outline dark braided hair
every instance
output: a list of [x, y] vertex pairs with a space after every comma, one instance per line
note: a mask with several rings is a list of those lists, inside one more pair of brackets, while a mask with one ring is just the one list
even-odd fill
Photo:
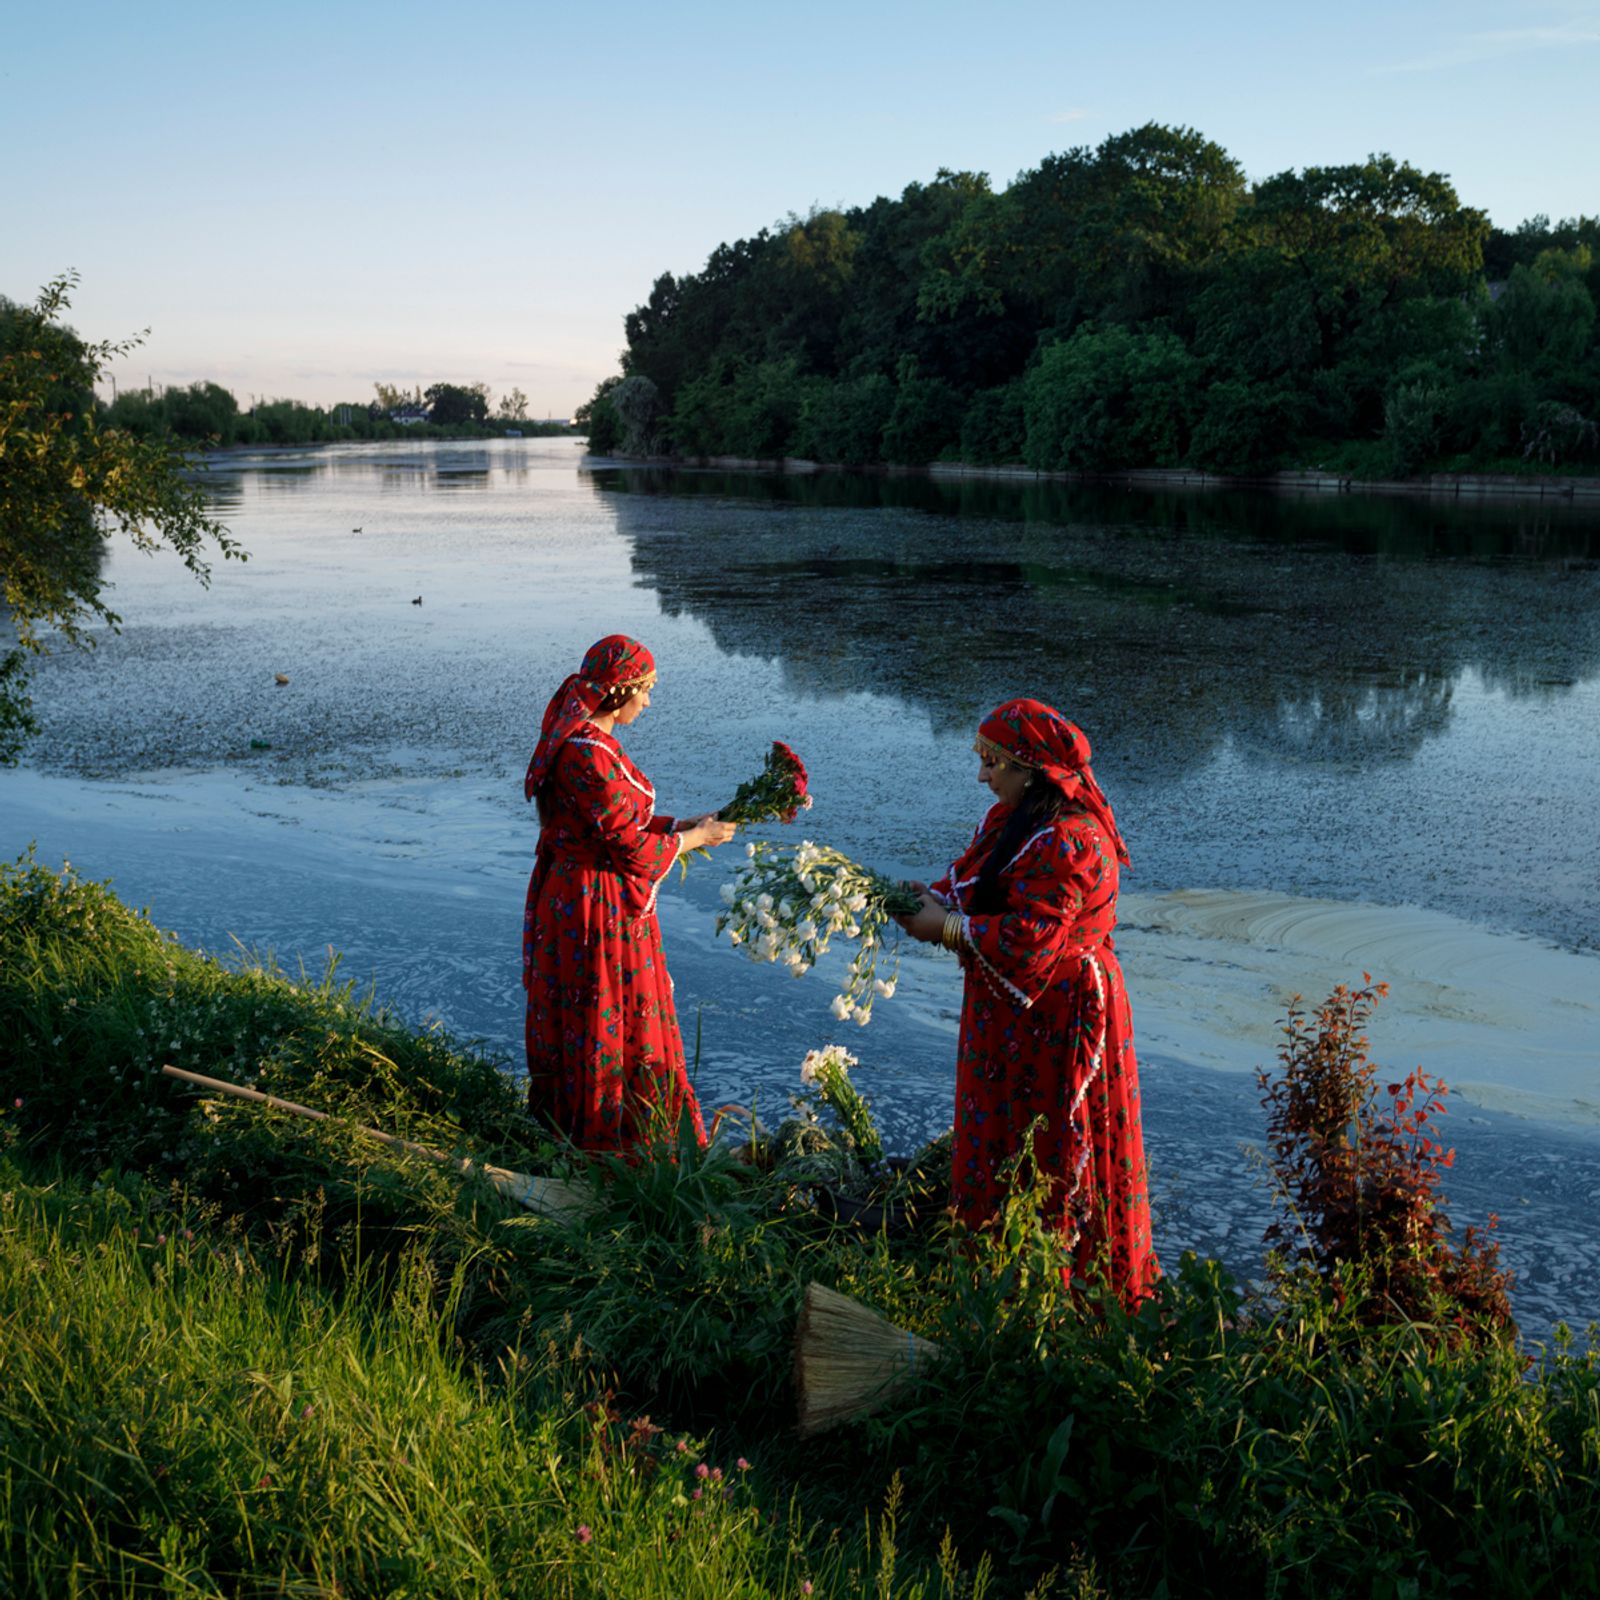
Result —
[[1071, 803], [1063, 792], [1040, 773], [1035, 773], [1021, 799], [1003, 826], [983, 864], [969, 904], [970, 912], [980, 915], [996, 915], [1005, 910], [1005, 891], [999, 880], [1002, 872], [1029, 838], [1071, 809]]

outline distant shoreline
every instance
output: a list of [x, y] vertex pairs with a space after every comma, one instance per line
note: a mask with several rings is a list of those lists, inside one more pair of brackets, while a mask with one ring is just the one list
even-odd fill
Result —
[[1432, 474], [1404, 479], [1365, 479], [1329, 472], [1302, 470], [1252, 476], [1224, 476], [1186, 468], [1086, 472], [1039, 470], [1021, 466], [992, 466], [940, 461], [921, 465], [846, 465], [796, 458], [749, 458], [729, 456], [663, 456], [637, 457], [585, 455], [581, 466], [700, 468], [805, 475], [848, 472], [890, 477], [921, 477], [1027, 483], [1048, 482], [1186, 491], [1248, 490], [1282, 494], [1383, 494], [1462, 500], [1515, 499], [1550, 502], [1563, 501], [1600, 510], [1600, 477], [1585, 476], [1489, 474]]
[[373, 448], [413, 443], [465, 444], [499, 442], [509, 437], [523, 440], [546, 439], [564, 439], [583, 440], [587, 437], [581, 433], [548, 433], [526, 432], [519, 435], [495, 432], [452, 435], [431, 434], [415, 436], [397, 435], [384, 438], [321, 440], [291, 443], [234, 444], [208, 449], [188, 449], [183, 453], [192, 462], [211, 462], [235, 457], [298, 453], [341, 447]]

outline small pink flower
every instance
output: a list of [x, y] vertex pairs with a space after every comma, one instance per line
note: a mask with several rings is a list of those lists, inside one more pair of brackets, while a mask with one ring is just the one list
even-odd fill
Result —
[[156, 1242], [158, 1246], [164, 1246], [167, 1241], [165, 1233], [160, 1233], [157, 1237]]
[[723, 1476], [722, 1469], [718, 1468], [713, 1468], [710, 1475], [713, 1481], [720, 1481]]
[[744, 1472], [751, 1470], [751, 1464], [749, 1460], [743, 1457], [737, 1459], [736, 1465], [739, 1471]]
[[273, 1482], [270, 1474], [264, 1474], [258, 1481], [257, 1487], [262, 1489], [269, 1488]]
[[312, 1415], [314, 1410], [313, 1404], [307, 1403], [303, 1408], [300, 1414], [300, 1420], [303, 1422], [307, 1421]]
[[675, 1446], [676, 1453], [688, 1453], [688, 1444], [686, 1439], [680, 1437]]
[[702, 1480], [707, 1479], [711, 1474], [711, 1470], [706, 1463], [702, 1461], [695, 1467], [694, 1472], [695, 1477]]
[[14, 1099], [14, 1107], [18, 1109], [22, 1108], [24, 1104], [24, 1100], [23, 1097], [19, 1096]]
[[575, 1537], [580, 1544], [587, 1544], [591, 1542], [593, 1537], [591, 1528], [585, 1524], [580, 1524], [575, 1531]]
[[703, 1490], [697, 1487], [692, 1492], [691, 1499], [695, 1501], [700, 1501], [703, 1496]]
[[183, 1232], [183, 1238], [187, 1241], [192, 1241], [194, 1237], [193, 1231], [189, 1229], [185, 1229]]
[[810, 1579], [802, 1580], [800, 1587], [800, 1593], [805, 1596], [810, 1596], [813, 1592], [813, 1585]]

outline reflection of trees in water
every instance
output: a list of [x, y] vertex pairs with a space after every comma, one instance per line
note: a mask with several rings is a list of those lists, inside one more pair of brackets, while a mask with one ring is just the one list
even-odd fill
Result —
[[1266, 740], [1251, 739], [1251, 728], [1235, 729], [1236, 738], [1246, 746], [1264, 743], [1277, 753], [1301, 759], [1359, 763], [1375, 757], [1382, 759], [1411, 755], [1429, 737], [1446, 731], [1450, 716], [1454, 679], [1424, 669], [1395, 681], [1365, 683], [1350, 681], [1281, 694]]
[[1396, 558], [1539, 559], [1600, 560], [1600, 513], [1573, 502], [1347, 494], [1313, 490], [1297, 494], [1219, 490], [1165, 491], [1047, 481], [827, 472], [786, 474], [659, 468], [601, 468], [591, 475], [597, 486], [637, 493], [762, 502], [816, 509], [891, 509], [1054, 525], [1110, 524], [1196, 538], [1295, 544], [1331, 542], [1350, 553]]
[[[1540, 508], [1459, 520], [1428, 504], [1302, 501], [1256, 496], [1135, 496], [1132, 492], [834, 476], [800, 479], [610, 471], [595, 480], [633, 546], [633, 565], [669, 612], [695, 615], [726, 652], [779, 659], [794, 688], [819, 694], [877, 690], [921, 708], [939, 728], [967, 729], [1001, 693], [1032, 692], [1063, 707], [1109, 747], [1173, 773], [1206, 761], [1225, 736], [1264, 757], [1358, 763], [1406, 759], [1450, 723], [1453, 685], [1468, 667], [1511, 696], [1558, 693], [1595, 674], [1600, 656], [1600, 572], [1587, 552], [1596, 531]], [[1062, 513], [1059, 522], [1030, 514], [1044, 504]], [[1543, 560], [1515, 559], [1536, 546]]]
[[382, 447], [367, 446], [358, 454], [331, 454], [308, 460], [299, 455], [280, 456], [255, 454], [234, 455], [213, 466], [201, 480], [213, 505], [236, 511], [243, 503], [243, 480], [248, 476], [253, 491], [263, 495], [292, 494], [311, 488], [325, 489], [328, 479], [367, 479], [380, 490], [413, 493], [423, 488], [452, 489], [485, 487], [497, 476], [519, 481], [530, 475], [526, 458], [519, 454], [496, 454], [483, 445], [445, 445], [430, 450], [403, 443]]

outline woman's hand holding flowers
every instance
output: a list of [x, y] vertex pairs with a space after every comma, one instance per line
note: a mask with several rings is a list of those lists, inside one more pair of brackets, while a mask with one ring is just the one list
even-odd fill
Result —
[[906, 886], [920, 893], [921, 903], [915, 911], [908, 914], [897, 915], [895, 919], [908, 934], [922, 942], [939, 943], [941, 939], [949, 909], [941, 903], [919, 883]]
[[689, 825], [680, 831], [680, 853], [717, 846], [733, 838], [737, 831], [736, 823], [723, 821], [714, 812], [692, 820]]

